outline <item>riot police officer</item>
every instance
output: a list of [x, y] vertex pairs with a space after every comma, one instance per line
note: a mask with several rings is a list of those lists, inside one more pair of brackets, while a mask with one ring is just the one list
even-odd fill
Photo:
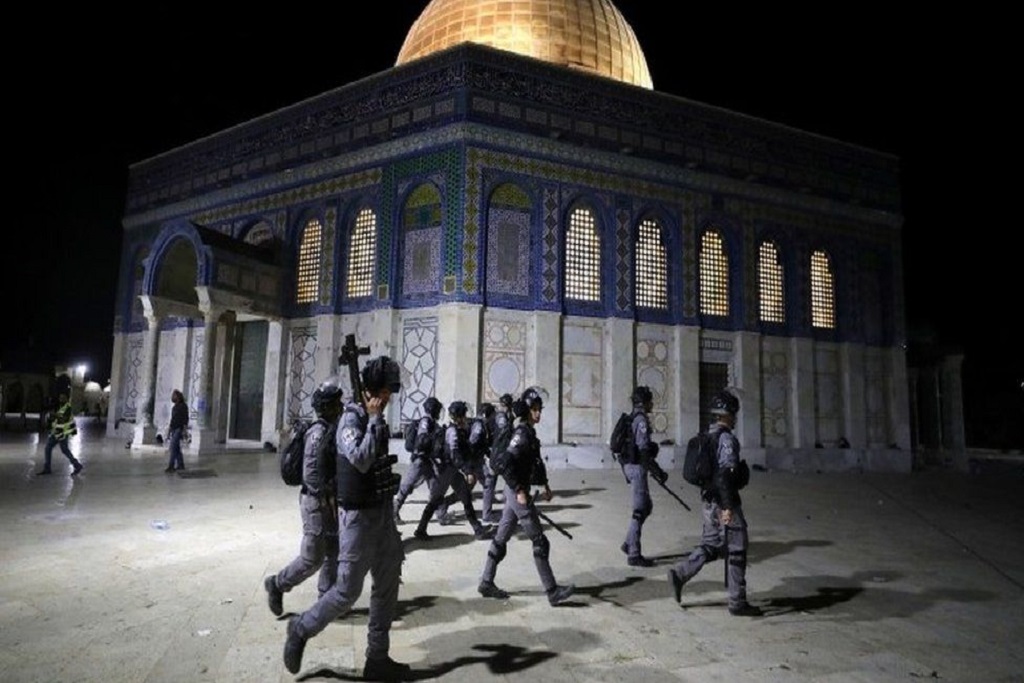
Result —
[[491, 461], [505, 480], [505, 505], [498, 529], [488, 551], [478, 591], [484, 597], [504, 599], [510, 595], [494, 583], [498, 566], [507, 553], [507, 543], [519, 526], [531, 541], [536, 569], [551, 605], [557, 605], [568, 599], [574, 592], [574, 585], [558, 585], [549, 562], [550, 543], [543, 532], [530, 490], [531, 484], [537, 482], [545, 488], [538, 494], [548, 501], [552, 495], [534, 426], [540, 421], [544, 402], [537, 389], [530, 387], [512, 407], [517, 419], [511, 440], [500, 461]]
[[469, 448], [474, 454], [474, 473], [482, 488], [482, 503], [481, 516], [484, 522], [496, 522], [500, 520], [500, 515], [493, 511], [493, 504], [496, 478], [489, 462], [495, 422], [495, 406], [491, 403], [485, 402], [480, 405], [477, 417], [470, 422], [469, 433]]
[[318, 595], [323, 596], [335, 583], [337, 571], [338, 537], [338, 521], [336, 505], [336, 428], [341, 409], [342, 391], [336, 378], [332, 377], [321, 383], [313, 393], [311, 402], [318, 419], [303, 433], [303, 446], [302, 480], [299, 503], [303, 532], [299, 555], [275, 575], [267, 576], [264, 582], [269, 608], [274, 615], [281, 616], [283, 609], [283, 593], [288, 592], [319, 570]]
[[680, 602], [683, 586], [699, 572], [705, 564], [724, 556], [727, 562], [728, 606], [730, 614], [737, 616], [762, 616], [762, 609], [747, 603], [745, 578], [748, 544], [747, 524], [743, 513], [739, 490], [745, 483], [742, 473], [746, 465], [740, 461], [740, 445], [733, 432], [739, 407], [739, 400], [727, 390], [714, 395], [711, 404], [711, 412], [717, 419], [707, 431], [717, 443], [716, 468], [710, 484], [701, 490], [703, 523], [701, 544], [667, 573], [673, 587], [675, 599]]
[[418, 527], [414, 533], [414, 537], [421, 540], [428, 540], [430, 536], [427, 531], [428, 522], [435, 512], [444, 502], [445, 494], [450, 486], [461, 501], [468, 521], [473, 529], [475, 537], [479, 540], [490, 539], [492, 531], [491, 527], [483, 525], [478, 518], [472, 504], [472, 489], [476, 482], [474, 458], [468, 444], [467, 421], [468, 407], [465, 402], [456, 400], [450, 404], [448, 409], [450, 420], [445, 432], [444, 457], [438, 468], [437, 476], [431, 485], [430, 498], [422, 513]]
[[424, 481], [430, 486], [438, 475], [433, 462], [436, 430], [440, 428], [438, 420], [443, 406], [437, 398], [430, 396], [423, 402], [424, 413], [418, 422], [414, 449], [410, 456], [410, 466], [403, 475], [399, 489], [394, 501], [395, 519], [397, 523], [401, 523], [400, 510], [408, 496]]
[[290, 673], [298, 673], [307, 641], [340, 616], [348, 612], [361, 594], [367, 573], [371, 574], [372, 584], [369, 605], [366, 658], [363, 674], [365, 680], [400, 680], [409, 676], [410, 667], [390, 659], [390, 631], [397, 604], [404, 553], [393, 513], [393, 496], [398, 491], [390, 468], [395, 458], [387, 453], [390, 433], [383, 413], [392, 395], [401, 389], [399, 365], [387, 356], [380, 356], [366, 364], [362, 372], [363, 403], [350, 402], [346, 405], [337, 430], [337, 485], [339, 525], [339, 556], [337, 581], [311, 608], [289, 621], [283, 655], [285, 666]]
[[641, 536], [644, 523], [654, 509], [649, 490], [648, 473], [663, 483], [667, 478], [667, 473], [657, 464], [658, 445], [651, 438], [651, 430], [648, 416], [653, 404], [653, 395], [648, 386], [636, 386], [630, 397], [633, 407], [632, 418], [631, 441], [628, 448], [621, 455], [623, 471], [631, 487], [632, 499], [631, 518], [628, 526], [625, 540], [620, 547], [623, 552], [627, 554], [627, 561], [630, 566], [645, 567], [653, 566], [654, 562], [641, 553]]

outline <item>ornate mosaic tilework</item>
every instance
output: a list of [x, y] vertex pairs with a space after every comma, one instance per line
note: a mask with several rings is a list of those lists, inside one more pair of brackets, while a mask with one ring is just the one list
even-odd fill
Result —
[[527, 334], [527, 326], [525, 322], [495, 317], [485, 313], [483, 328], [483, 385], [482, 392], [483, 400], [497, 404], [501, 395], [508, 393], [517, 397], [525, 390]]
[[632, 253], [633, 249], [630, 226], [630, 211], [626, 208], [621, 208], [616, 211], [615, 242], [615, 277], [616, 309], [624, 312], [632, 309], [633, 296], [632, 275]]
[[403, 270], [403, 294], [422, 294], [437, 292], [441, 269], [441, 227], [408, 231], [405, 236]]
[[559, 211], [558, 193], [555, 188], [545, 187], [543, 191], [543, 223], [541, 239], [541, 260], [542, 264], [540, 293], [542, 301], [552, 304], [558, 302], [560, 289], [558, 252], [559, 248]]
[[478, 288], [477, 283], [477, 275], [479, 260], [478, 247], [480, 235], [480, 203], [483, 199], [481, 189], [481, 173], [479, 167], [470, 165], [464, 174], [466, 187], [464, 194], [463, 219], [462, 266], [462, 287], [464, 292], [468, 294], [475, 294]]
[[144, 347], [144, 339], [145, 333], [135, 333], [126, 336], [125, 351], [124, 379], [121, 417], [128, 419], [137, 419], [140, 415], [138, 411], [141, 391], [141, 377], [143, 369], [145, 352]]
[[664, 435], [669, 429], [671, 422], [669, 412], [672, 408], [671, 403], [674, 394], [673, 377], [670, 361], [672, 335], [671, 330], [641, 325], [638, 329], [638, 338], [636, 346], [636, 365], [637, 369], [636, 384], [649, 386], [653, 395], [653, 407], [649, 417], [653, 432]]
[[816, 432], [818, 441], [827, 445], [835, 443], [842, 434], [840, 434], [842, 404], [841, 399], [838, 353], [834, 350], [817, 347], [815, 351], [815, 402]]
[[334, 297], [335, 260], [335, 247], [338, 237], [338, 213], [335, 207], [331, 206], [324, 212], [324, 225], [322, 255], [320, 274], [320, 294], [319, 301], [321, 305], [326, 306], [330, 305]]
[[[315, 369], [315, 355], [317, 348], [316, 328], [311, 326], [291, 329], [291, 346], [289, 374], [288, 417], [289, 422], [301, 419], [310, 420], [315, 416], [311, 403], [312, 394], [317, 385], [314, 377]], [[352, 396], [350, 388], [346, 395]]]
[[411, 318], [403, 319], [402, 338], [402, 365], [406, 372], [407, 378], [404, 382], [401, 398], [400, 420], [402, 424], [415, 420], [423, 415], [422, 404], [428, 398], [435, 395], [437, 363], [439, 319], [435, 316]]
[[188, 398], [190, 413], [190, 419], [194, 422], [199, 419], [198, 407], [200, 403], [200, 382], [205, 341], [205, 327], [197, 326], [192, 329], [191, 361], [189, 365], [189, 386], [185, 393]]
[[526, 211], [493, 207], [488, 214], [488, 229], [487, 288], [489, 292], [522, 296], [529, 296], [530, 272], [530, 214]]
[[689, 318], [696, 318], [698, 309], [698, 287], [697, 258], [698, 252], [697, 241], [698, 237], [697, 214], [704, 211], [710, 206], [710, 198], [705, 195], [699, 195], [685, 191], [682, 196], [683, 217], [682, 224], [682, 243], [683, 247], [682, 260], [683, 282], [683, 315]]

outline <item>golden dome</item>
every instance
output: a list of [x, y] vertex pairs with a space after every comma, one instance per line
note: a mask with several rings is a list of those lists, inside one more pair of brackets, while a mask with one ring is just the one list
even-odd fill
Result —
[[649, 89], [653, 87], [646, 60], [632, 29], [610, 0], [431, 0], [408, 32], [396, 62], [397, 66], [464, 42], [473, 42], [535, 58], [562, 66], [578, 69]]

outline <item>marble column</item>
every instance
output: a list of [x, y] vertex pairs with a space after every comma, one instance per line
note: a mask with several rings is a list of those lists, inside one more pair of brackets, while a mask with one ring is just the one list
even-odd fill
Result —
[[213, 402], [212, 381], [217, 322], [221, 312], [214, 309], [203, 310], [204, 323], [196, 404], [196, 424], [191, 428], [192, 438], [191, 449], [196, 452], [208, 452], [216, 440], [216, 430], [214, 429], [212, 408]]
[[153, 421], [155, 402], [156, 367], [158, 360], [158, 352], [161, 318], [152, 312], [152, 307], [147, 307], [146, 316], [147, 328], [144, 339], [144, 361], [142, 379], [139, 394], [140, 404], [132, 442], [133, 446], [155, 443], [156, 428]]
[[280, 321], [270, 320], [268, 326], [267, 356], [265, 365], [264, 394], [261, 433], [262, 443], [270, 443], [279, 449], [287, 433], [285, 416], [286, 406], [286, 381], [288, 368], [287, 357], [289, 334], [289, 328]]

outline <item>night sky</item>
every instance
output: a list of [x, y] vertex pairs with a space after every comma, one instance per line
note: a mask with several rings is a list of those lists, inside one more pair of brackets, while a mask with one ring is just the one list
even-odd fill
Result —
[[[965, 395], [969, 444], [981, 443], [994, 413], [1002, 421], [1024, 422], [1024, 354], [1010, 329], [1022, 323], [1021, 251], [1007, 243], [1017, 224], [1008, 204], [1014, 195], [997, 160], [1012, 161], [1002, 124], [1014, 110], [1001, 90], [998, 40], [981, 49], [964, 47], [973, 30], [969, 19], [900, 17], [861, 6], [847, 10], [833, 6], [798, 16], [724, 6], [719, 9], [680, 6], [665, 14], [672, 3], [615, 0], [645, 50], [655, 89], [896, 155], [902, 167], [906, 307], [909, 329], [965, 354]], [[427, 0], [400, 0], [353, 10], [346, 2], [306, 15], [208, 16], [208, 9], [156, 2], [147, 6], [145, 16], [103, 14], [86, 7], [62, 9], [59, 23], [36, 18], [48, 28], [34, 51], [19, 54], [7, 85], [7, 184], [14, 183], [5, 206], [15, 208], [0, 254], [4, 300], [0, 360], [24, 356], [30, 347], [71, 363], [88, 362], [91, 378], [105, 383], [109, 376], [114, 302], [128, 165], [392, 66], [406, 34]]]

